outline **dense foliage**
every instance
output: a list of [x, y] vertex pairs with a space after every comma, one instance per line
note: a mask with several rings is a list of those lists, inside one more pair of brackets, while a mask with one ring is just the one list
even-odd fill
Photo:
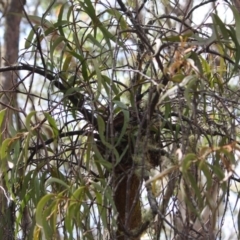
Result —
[[[14, 233], [16, 238], [33, 239], [139, 239], [144, 235], [148, 239], [221, 239], [228, 236], [223, 226], [230, 212], [233, 219], [238, 212], [238, 197], [234, 207], [229, 203], [231, 190], [238, 192], [239, 177], [236, 172], [239, 155], [239, 71], [240, 49], [240, 15], [236, 7], [224, 1], [221, 6], [229, 15], [225, 21], [220, 15], [216, 1], [186, 1], [181, 5], [176, 1], [117, 1], [112, 3], [107, 1], [76, 0], [72, 1], [53, 1], [47, 4], [43, 14], [38, 16], [23, 12], [23, 17], [30, 30], [17, 64], [0, 69], [19, 74], [19, 83], [10, 89], [18, 94], [19, 109], [11, 109], [17, 112], [19, 120], [13, 116], [15, 122], [9, 128], [8, 137], [1, 139], [0, 152], [2, 173], [6, 184], [6, 197], [14, 208]], [[200, 9], [210, 10], [199, 24], [193, 23]], [[238, 231], [236, 226], [229, 239], [237, 239]], [[6, 109], [0, 111], [0, 123], [4, 120]]]

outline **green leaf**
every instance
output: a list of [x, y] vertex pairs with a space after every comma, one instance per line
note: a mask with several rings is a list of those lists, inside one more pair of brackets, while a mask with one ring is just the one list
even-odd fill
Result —
[[197, 158], [196, 154], [192, 153], [188, 153], [190, 154], [187, 154], [184, 158], [182, 162], [182, 171], [185, 172], [186, 172], [192, 163], [192, 161], [196, 160]]
[[193, 189], [195, 194], [196, 194], [199, 205], [201, 206], [202, 204], [203, 199], [201, 195], [201, 192], [196, 181], [195, 176], [192, 175], [190, 171], [185, 174], [185, 179], [186, 177], [191, 185], [192, 189]]
[[50, 49], [50, 53], [52, 57], [54, 56], [54, 52], [58, 45], [62, 43], [62, 41], [63, 43], [65, 38], [66, 37], [61, 36], [57, 37], [54, 41], [51, 41]]
[[[106, 29], [106, 27], [101, 24], [98, 26], [101, 31], [102, 32], [109, 47], [109, 49], [111, 49], [111, 45], [110, 40], [114, 41], [116, 44], [117, 40], [116, 42], [116, 37]], [[122, 46], [121, 42], [118, 42], [118, 44], [120, 44]]]
[[53, 183], [57, 183], [65, 187], [67, 188], [65, 189], [69, 189], [69, 185], [65, 183], [65, 182], [58, 178], [52, 177], [48, 179], [45, 184], [45, 188], [47, 189], [47, 187]]
[[92, 149], [95, 155], [94, 156], [94, 162], [96, 165], [97, 166], [100, 177], [103, 177], [103, 171], [101, 166], [105, 166], [103, 167], [110, 170], [112, 168], [112, 164], [108, 161], [105, 160], [99, 151], [95, 144], [92, 147]]
[[117, 105], [119, 108], [120, 106], [120, 108], [122, 112], [124, 117], [123, 126], [122, 125], [120, 136], [119, 134], [118, 139], [115, 145], [115, 147], [119, 145], [126, 131], [128, 124], [129, 126], [129, 121], [130, 117], [128, 107], [123, 103], [119, 101], [113, 101], [113, 103]]
[[[122, 31], [127, 30], [128, 30], [128, 25], [124, 18], [124, 17], [117, 9], [111, 8], [113, 9], [107, 9], [106, 11], [110, 14], [115, 17], [118, 23], [120, 23], [121, 29]], [[129, 33], [125, 32], [122, 34], [126, 37], [129, 35], [127, 34]]]
[[118, 160], [117, 158], [116, 161], [115, 166], [117, 166], [126, 155], [125, 155], [127, 151], [128, 149], [129, 151], [129, 146], [127, 143], [126, 145], [123, 151], [122, 151], [120, 156]]
[[9, 149], [11, 141], [11, 138], [8, 138], [4, 140], [1, 146], [1, 150], [0, 155], [1, 153], [0, 157], [1, 155], [1, 160], [5, 159], [8, 155], [9, 153]]
[[212, 30], [212, 35], [208, 38], [204, 38], [200, 37], [196, 34], [193, 36], [195, 37], [197, 41], [193, 41], [192, 44], [196, 45], [200, 45], [200, 46], [204, 45], [208, 45], [212, 43], [217, 40], [217, 35], [215, 27], [210, 25], [211, 26], [207, 26]]
[[[35, 31], [32, 29], [31, 30], [29, 33], [28, 37], [26, 38], [25, 45], [25, 49], [27, 49], [31, 47], [33, 42], [34, 42]], [[36, 28], [35, 26], [34, 28]]]
[[100, 216], [103, 223], [104, 228], [108, 227], [107, 226], [107, 209], [104, 207], [103, 200], [104, 195], [102, 195], [102, 190], [100, 194], [98, 191], [95, 191], [96, 198], [96, 202], [98, 207], [99, 212], [99, 216]]
[[[54, 29], [56, 29], [57, 28], [60, 34], [63, 38], [63, 39], [66, 43], [68, 48], [70, 49], [68, 50], [72, 50], [72, 48], [69, 43], [65, 36], [64, 30], [63, 26], [70, 24], [70, 23], [71, 22], [62, 20], [63, 18], [64, 9], [67, 7], [65, 6], [69, 4], [67, 3], [63, 3], [61, 7], [58, 15], [58, 19], [57, 23], [54, 24]], [[73, 11], [73, 7], [72, 5], [69, 9], [69, 11]], [[45, 34], [47, 34], [46, 32]]]
[[96, 17], [97, 19], [96, 15], [95, 10], [93, 6], [91, 1], [90, 0], [86, 0], [83, 2], [79, 2], [79, 3], [88, 14], [94, 23], [95, 23]]
[[[113, 151], [113, 152], [115, 156], [117, 162], [119, 158], [119, 155], [115, 147], [110, 144], [106, 139], [105, 137], [106, 131], [106, 127], [105, 123], [100, 115], [97, 116], [98, 127], [99, 135], [102, 142], [105, 146], [109, 148], [109, 151]], [[102, 160], [99, 159], [98, 161], [100, 162], [101, 161], [101, 164], [106, 165], [107, 161], [102, 161], [103, 159], [102, 157]], [[107, 166], [109, 165], [108, 163]]]
[[174, 42], [180, 42], [183, 40], [181, 39], [186, 39], [187, 41], [188, 38], [193, 36], [193, 33], [190, 33], [182, 35], [178, 36], [180, 35], [174, 36], [175, 35], [171, 36], [170, 36], [162, 38], [161, 37], [161, 41]]
[[71, 201], [76, 201], [76, 199], [79, 203], [84, 200], [84, 195], [85, 197], [84, 193], [86, 189], [86, 186], [82, 186], [80, 187], [76, 190], [74, 192], [71, 197]]
[[61, 35], [65, 37], [63, 29], [63, 24], [62, 24], [64, 9], [67, 7], [65, 6], [69, 3], [65, 3], [61, 5], [60, 10], [58, 14], [58, 18], [57, 23], [62, 23], [58, 25], [59, 27], [59, 29], [58, 29]]
[[219, 178], [217, 179], [222, 180], [224, 177], [224, 173], [220, 166], [218, 165], [219, 166], [215, 165], [210, 165], [211, 169], [212, 167], [213, 173]]
[[82, 66], [82, 75], [85, 81], [89, 80], [88, 79], [87, 66], [86, 59], [82, 56], [74, 51], [67, 51], [65, 52], [69, 52], [71, 55], [75, 57], [81, 62]]
[[[28, 15], [28, 19], [30, 19], [32, 23], [36, 24], [40, 26], [42, 25], [42, 17], [41, 17], [34, 15]], [[45, 19], [44, 19], [43, 23], [44, 23], [42, 27], [47, 28], [53, 27], [53, 24], [49, 21]], [[27, 17], [26, 16], [21, 14], [16, 13], [12, 13], [10, 14], [19, 16], [23, 17]]]
[[[4, 119], [6, 112], [7, 109], [6, 108], [0, 111], [0, 127], [1, 127], [4, 120]], [[0, 142], [2, 142], [2, 134], [0, 131]]]
[[1, 127], [6, 113], [6, 111], [7, 109], [6, 108], [0, 111], [0, 125]]
[[186, 90], [185, 88], [184, 95], [186, 99], [187, 103], [187, 105], [190, 107], [188, 108], [192, 108], [192, 92], [193, 86], [194, 88], [197, 84], [198, 80], [197, 76], [193, 75], [192, 76], [188, 76], [185, 78], [188, 78], [188, 84], [186, 86]]
[[102, 81], [101, 72], [99, 68], [99, 64], [96, 59], [92, 59], [95, 71], [96, 71], [98, 85], [97, 83], [97, 93], [95, 99], [98, 99], [101, 93], [102, 85]]
[[201, 64], [204, 76], [209, 76], [207, 75], [211, 74], [211, 68], [209, 64], [205, 59], [201, 57]]
[[[115, 82], [108, 77], [109, 76], [103, 75], [102, 76], [104, 84], [106, 82], [109, 86], [110, 88], [111, 86], [111, 89], [115, 95], [118, 95], [119, 94], [119, 90], [116, 86]], [[115, 98], [115, 100], [119, 100], [117, 99]]]
[[43, 214], [45, 207], [46, 209], [47, 204], [50, 200], [54, 198], [55, 195], [53, 194], [48, 194], [44, 196], [38, 203], [36, 210], [36, 224], [40, 227], [42, 228], [43, 227], [43, 223], [47, 221], [47, 219], [43, 219]]
[[229, 5], [229, 6], [231, 9], [233, 13], [235, 20], [235, 21], [236, 37], [238, 41], [238, 44], [240, 44], [240, 16], [239, 12], [233, 5]]
[[106, 129], [105, 122], [104, 123], [103, 119], [99, 114], [97, 117], [98, 129], [101, 140], [101, 141], [106, 142], [105, 139], [105, 135], [104, 137], [105, 133], [105, 127]]
[[199, 70], [199, 71], [202, 76], [204, 72], [202, 66], [200, 57], [201, 59], [201, 56], [200, 56], [196, 53], [193, 51], [192, 51], [189, 58], [191, 58], [194, 62], [194, 63]]
[[45, 221], [42, 221], [42, 229], [47, 240], [48, 239], [52, 239], [52, 236], [56, 227], [56, 223], [53, 227], [53, 224], [51, 224], [54, 217], [53, 207], [57, 205], [57, 201], [53, 201], [48, 205], [50, 206], [45, 206], [45, 207], [42, 213], [42, 219]]
[[219, 27], [219, 29], [221, 32], [222, 36], [224, 40], [229, 40], [229, 32], [227, 28], [225, 27], [228, 26], [224, 23], [222, 21], [217, 14], [212, 14], [212, 18], [213, 22], [214, 25]]
[[76, 211], [80, 210], [79, 209], [79, 206], [77, 204], [73, 204], [69, 206], [68, 207], [68, 208], [66, 216], [64, 220], [64, 226], [69, 234], [69, 239], [73, 239], [73, 229], [74, 225], [73, 221], [76, 216]]
[[[71, 55], [67, 53], [65, 57], [64, 64], [63, 62], [62, 69], [63, 72], [68, 72], [70, 63], [71, 63], [72, 59], [72, 55]], [[69, 81], [68, 82], [69, 84]]]
[[240, 59], [240, 46], [239, 42], [237, 38], [235, 29], [233, 27], [229, 26], [230, 31], [229, 32], [230, 35], [232, 39], [235, 44], [235, 49], [236, 47], [235, 54], [235, 58], [234, 56], [235, 60], [234, 58], [235, 63], [234, 67], [233, 72], [238, 71], [238, 67], [240, 66], [238, 66]]
[[212, 186], [212, 176], [207, 164], [206, 163], [205, 161], [201, 161], [199, 164], [199, 169], [202, 170], [202, 171], [205, 176], [207, 180], [206, 185], [207, 183], [207, 189], [210, 189]]
[[89, 39], [93, 44], [97, 46], [102, 50], [106, 51], [107, 49], [95, 38], [90, 34], [87, 35], [87, 39]]
[[46, 118], [47, 119], [50, 126], [53, 132], [53, 135], [55, 139], [57, 138], [59, 134], [59, 129], [58, 131], [57, 125], [55, 120], [49, 113], [45, 112], [43, 113]]
[[[167, 101], [165, 105], [165, 115], [164, 113], [165, 119], [167, 119], [172, 115], [170, 115], [172, 111], [171, 110], [171, 102], [172, 101]], [[168, 100], [168, 98], [166, 99]]]
[[31, 132], [32, 131], [31, 126], [32, 122], [31, 124], [31, 118], [36, 115], [37, 111], [33, 111], [29, 113], [26, 118], [26, 128], [29, 129], [27, 130]]

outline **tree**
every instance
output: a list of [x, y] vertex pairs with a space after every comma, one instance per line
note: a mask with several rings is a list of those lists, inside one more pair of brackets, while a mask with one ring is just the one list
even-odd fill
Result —
[[[240, 181], [236, 172], [239, 152], [239, 112], [238, 81], [240, 53], [239, 37], [240, 21], [238, 8], [226, 2], [222, 5], [234, 17], [225, 21], [218, 14], [219, 7], [215, 1], [202, 1], [197, 4], [187, 0], [182, 6], [177, 1], [145, 2], [141, 3], [118, 0], [115, 6], [107, 2], [75, 1], [53, 1], [44, 10], [42, 16], [30, 15], [24, 8], [22, 15], [30, 29], [25, 42], [25, 51], [20, 54], [18, 64], [2, 67], [0, 71], [18, 73], [19, 79], [9, 90], [18, 95], [19, 107], [8, 104], [0, 113], [0, 122], [3, 122], [7, 109], [18, 113], [19, 122], [9, 122], [7, 136], [3, 127], [0, 149], [2, 178], [6, 185], [1, 186], [6, 190], [6, 199], [11, 201], [15, 215], [13, 226], [15, 238], [32, 239], [139, 239], [145, 234], [151, 239], [222, 239], [225, 233], [222, 229], [228, 213], [235, 215], [238, 209], [231, 209], [229, 202], [233, 184]], [[194, 14], [208, 5], [210, 11], [201, 24], [195, 25]], [[237, 229], [231, 237], [237, 239]], [[32, 220], [30, 226], [25, 224], [28, 219]]]
[[[6, 16], [5, 22], [4, 45], [4, 53], [3, 57], [4, 65], [10, 65], [14, 64], [18, 61], [20, 25], [21, 19], [20, 15], [13, 15], [10, 13], [14, 12], [20, 14], [24, 5], [24, 1], [5, 1], [5, 3], [1, 2], [3, 5], [2, 13]], [[2, 141], [8, 138], [11, 130], [8, 128], [11, 128], [13, 124], [13, 116], [15, 116], [15, 126], [19, 126], [18, 114], [12, 110], [11, 106], [16, 109], [18, 108], [17, 101], [17, 92], [14, 90], [17, 85], [17, 81], [18, 71], [13, 72], [7, 71], [1, 75], [1, 103], [0, 108], [4, 113], [4, 117], [2, 114], [1, 125], [1, 139]], [[7, 183], [5, 182], [5, 178], [1, 178], [0, 183], [1, 187], [0, 196], [0, 212], [1, 216], [0, 225], [1, 226], [0, 235], [5, 239], [14, 239], [15, 206], [14, 202], [10, 203], [6, 195], [5, 189], [7, 188]], [[2, 162], [1, 167], [1, 177], [8, 167], [7, 163]]]

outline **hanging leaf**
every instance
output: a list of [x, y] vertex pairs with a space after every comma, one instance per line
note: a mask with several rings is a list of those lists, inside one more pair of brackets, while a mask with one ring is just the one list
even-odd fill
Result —
[[45, 223], [47, 219], [45, 219], [43, 218], [43, 214], [44, 210], [47, 205], [47, 202], [48, 204], [50, 200], [54, 198], [54, 194], [48, 194], [44, 196], [39, 202], [36, 209], [36, 222], [37, 224], [41, 229], [44, 225], [44, 221]]
[[181, 167], [183, 172], [187, 172], [187, 171], [192, 163], [193, 161], [197, 159], [196, 155], [192, 153], [190, 153], [186, 155], [182, 161], [182, 165]]
[[236, 30], [235, 29], [236, 37], [239, 45], [240, 43], [240, 15], [238, 11], [233, 5], [229, 5], [229, 6], [231, 9], [233, 13], [235, 20], [235, 28]]

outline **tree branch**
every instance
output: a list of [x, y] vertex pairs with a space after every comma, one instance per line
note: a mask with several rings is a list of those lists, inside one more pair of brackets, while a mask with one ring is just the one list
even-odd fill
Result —
[[[61, 79], [61, 76], [43, 68], [42, 68], [35, 66], [27, 65], [29, 64], [19, 63], [22, 65], [14, 65], [0, 68], [0, 72], [14, 71], [25, 70], [29, 71], [33, 73], [36, 73], [44, 77], [53, 83], [54, 86], [59, 89], [62, 93], [66, 93], [68, 89], [59, 81], [56, 81], [57, 77]], [[97, 120], [92, 112], [88, 110], [83, 106], [84, 102], [84, 96], [78, 92], [73, 92], [73, 93], [67, 96], [67, 97], [73, 105], [77, 108], [80, 113], [84, 116], [85, 120], [92, 124], [95, 128], [98, 128], [97, 121]]]

